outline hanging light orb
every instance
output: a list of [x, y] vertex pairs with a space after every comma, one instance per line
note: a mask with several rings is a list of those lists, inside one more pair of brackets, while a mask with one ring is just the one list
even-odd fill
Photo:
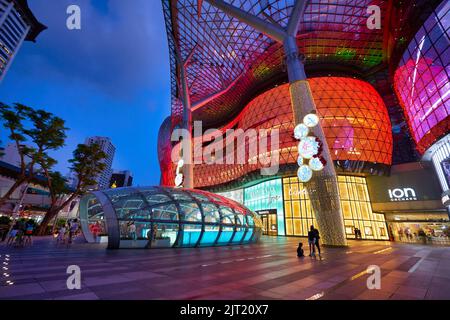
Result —
[[297, 172], [297, 176], [299, 180], [299, 181], [304, 183], [309, 181], [312, 178], [313, 172], [309, 166], [307, 165], [304, 165], [300, 166]]

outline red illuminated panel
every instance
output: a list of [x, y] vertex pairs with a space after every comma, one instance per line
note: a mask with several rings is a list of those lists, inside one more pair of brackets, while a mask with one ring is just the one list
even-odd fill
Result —
[[448, 29], [448, 22], [450, 14], [450, 2], [445, 2], [430, 16], [411, 42], [403, 56], [402, 60], [395, 74], [394, 85], [401, 104], [407, 116], [409, 125], [419, 152], [423, 153], [438, 139], [450, 130], [450, 29]]
[[[334, 160], [347, 160], [369, 162], [390, 165], [392, 157], [392, 138], [390, 121], [384, 104], [380, 96], [370, 84], [350, 78], [331, 77], [309, 79], [309, 81], [331, 152]], [[280, 135], [280, 165], [296, 163], [297, 155], [297, 142], [293, 137], [293, 119], [289, 89], [289, 85], [285, 84], [267, 91], [250, 102], [236, 119], [231, 122], [234, 127], [245, 129], [279, 129]], [[195, 187], [202, 187], [218, 185], [242, 178], [247, 174], [260, 169], [261, 164], [199, 164], [194, 167]], [[248, 150], [248, 142], [244, 147]]]

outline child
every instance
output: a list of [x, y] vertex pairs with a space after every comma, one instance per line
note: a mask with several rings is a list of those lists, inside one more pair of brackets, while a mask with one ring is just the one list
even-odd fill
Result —
[[300, 243], [299, 244], [297, 250], [297, 256], [300, 257], [304, 257], [304, 250], [302, 249], [302, 245], [304, 244]]

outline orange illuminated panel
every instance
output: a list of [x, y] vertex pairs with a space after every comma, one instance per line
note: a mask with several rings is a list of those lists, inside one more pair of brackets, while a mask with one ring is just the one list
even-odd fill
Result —
[[[392, 153], [392, 138], [390, 122], [386, 108], [380, 96], [372, 86], [365, 82], [351, 78], [337, 77], [323, 77], [308, 79], [311, 88], [333, 160], [368, 162], [387, 165], [391, 165]], [[292, 135], [294, 126], [289, 87], [288, 83], [274, 88], [260, 95], [250, 102], [237, 117], [221, 130], [225, 133], [225, 128], [257, 129], [279, 129], [279, 165], [295, 164], [297, 159], [297, 142]], [[261, 168], [261, 163], [249, 163], [248, 153], [245, 164], [199, 164], [194, 167], [195, 187], [204, 187], [217, 185], [233, 181]], [[248, 141], [246, 141], [244, 150], [248, 150]], [[237, 142], [234, 149], [237, 154]]]

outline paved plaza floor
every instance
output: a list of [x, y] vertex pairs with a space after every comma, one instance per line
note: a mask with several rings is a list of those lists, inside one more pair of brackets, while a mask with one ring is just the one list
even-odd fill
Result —
[[[136, 250], [106, 250], [104, 246], [81, 243], [74, 243], [69, 249], [62, 245], [57, 247], [51, 238], [35, 239], [33, 247], [13, 248], [0, 245], [1, 282], [0, 289], [0, 299], [214, 299], [250, 300], [269, 299], [436, 299], [450, 299], [450, 247], [444, 247], [384, 242], [351, 241], [348, 248], [324, 248], [322, 260], [305, 257], [301, 259], [296, 257], [296, 245], [305, 239], [280, 237], [263, 237], [261, 243], [241, 246], [202, 248]], [[81, 290], [67, 290], [66, 280], [70, 275], [66, 273], [68, 265], [78, 265], [81, 270]], [[381, 267], [381, 289], [369, 290], [366, 283], [369, 275], [365, 271], [370, 264]]]

